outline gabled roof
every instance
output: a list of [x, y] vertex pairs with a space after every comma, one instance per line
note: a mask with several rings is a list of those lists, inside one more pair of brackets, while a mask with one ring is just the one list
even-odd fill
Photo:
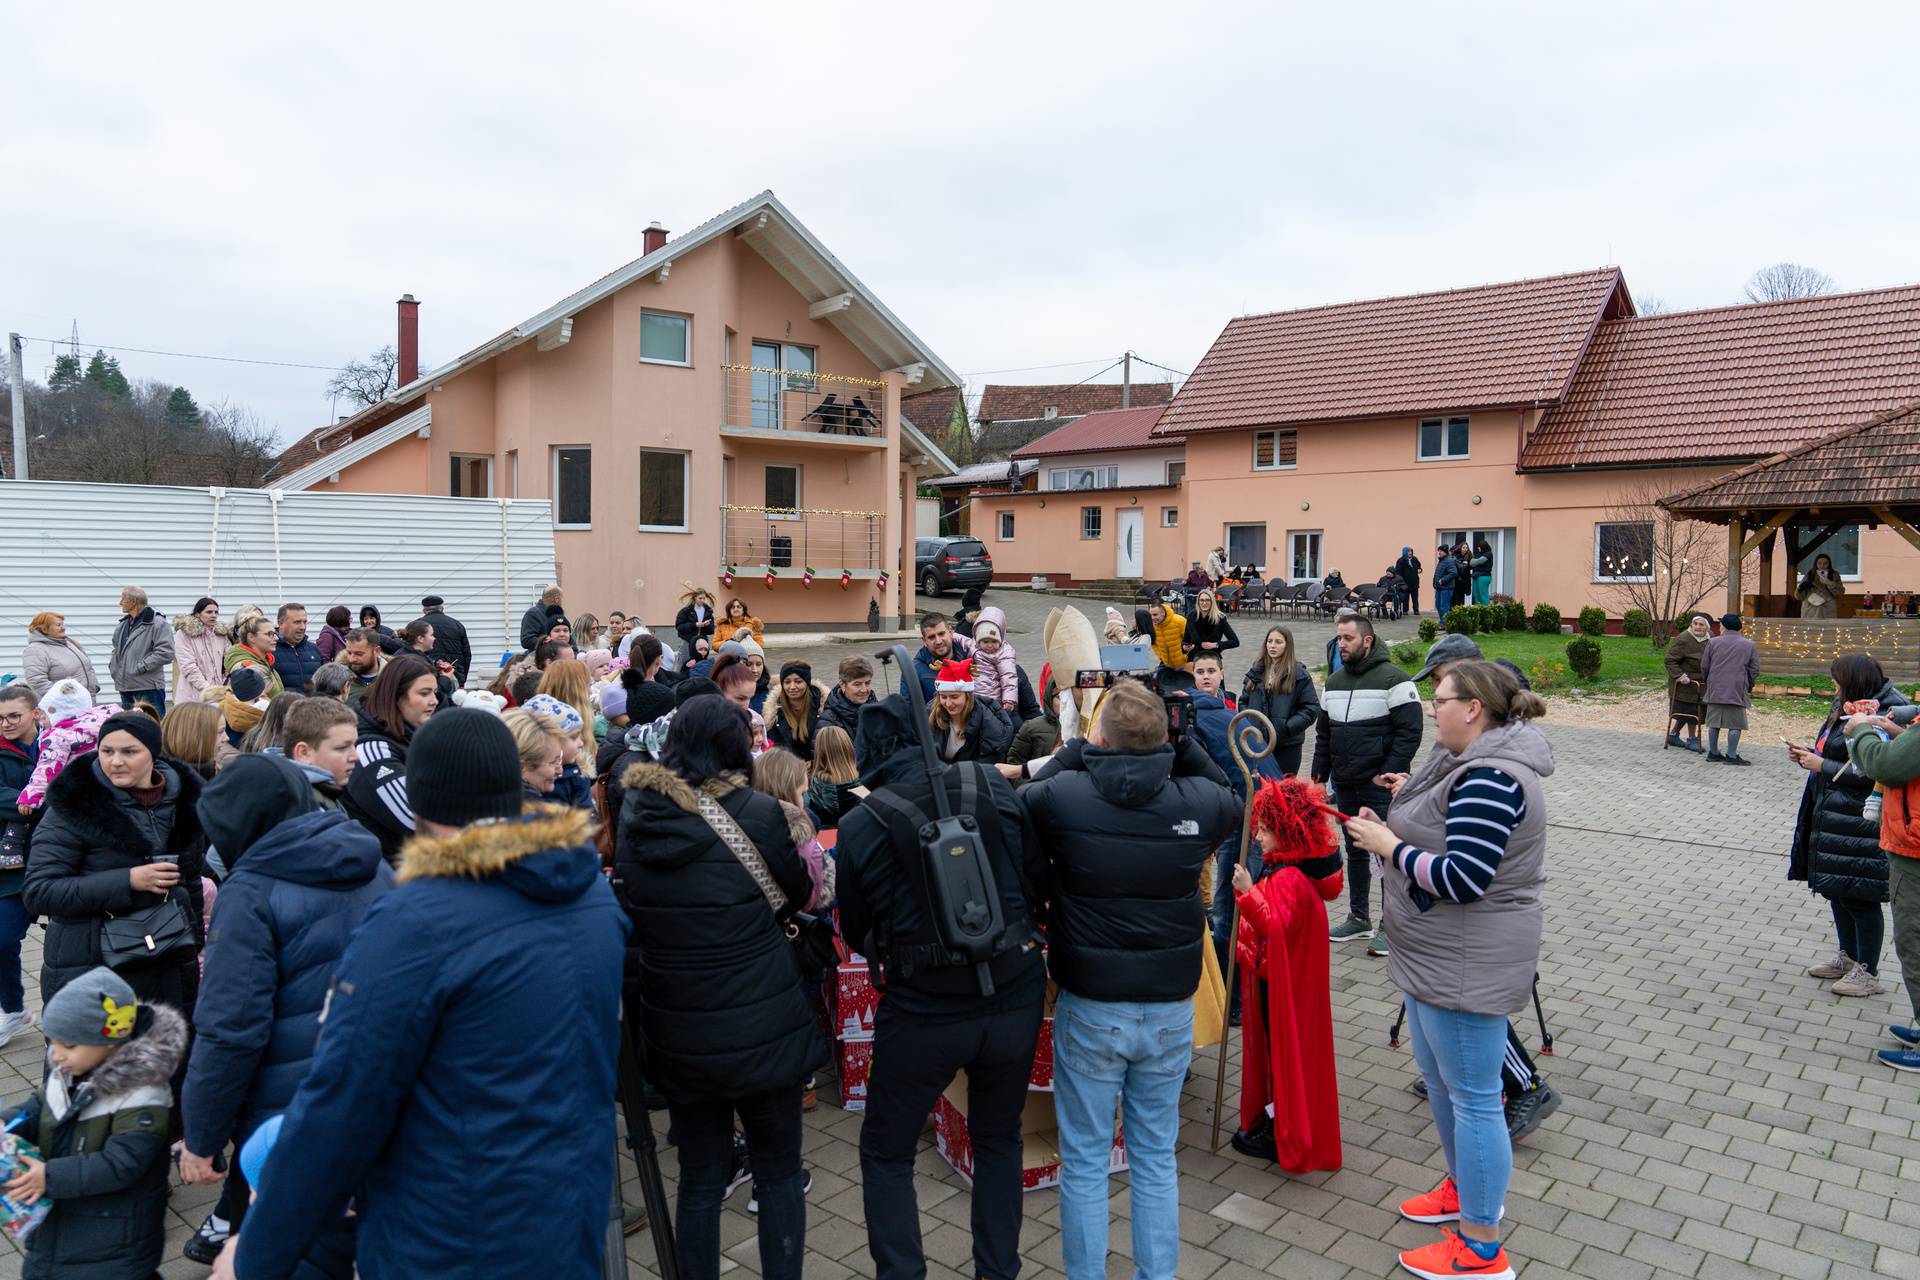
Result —
[[1089, 413], [1016, 450], [1014, 456], [1020, 458], [1172, 447], [1183, 443], [1184, 437], [1177, 436], [1154, 437], [1153, 430], [1168, 408], [1164, 403], [1145, 407]]
[[[1115, 383], [986, 385], [975, 417], [980, 423], [1037, 420], [1047, 420], [1047, 407], [1055, 407], [1055, 417], [1060, 418], [1119, 408], [1122, 402], [1123, 385]], [[1133, 383], [1130, 400], [1133, 407], [1168, 403], [1172, 398], [1172, 383]]]
[[984, 486], [1004, 483], [1009, 479], [1010, 468], [1017, 468], [1017, 474], [1022, 477], [1032, 474], [1039, 464], [1031, 460], [1013, 461], [1004, 459], [982, 462], [959, 468], [951, 474], [922, 482], [936, 487], [945, 488]]
[[1522, 469], [1586, 466], [1663, 465], [1770, 455], [1920, 398], [1920, 286], [1911, 286], [1609, 321], [1602, 324], [1569, 390], [1529, 436], [1521, 460]]
[[1556, 276], [1241, 317], [1228, 322], [1157, 427], [1163, 435], [1550, 403], [1561, 396], [1602, 316], [1631, 314], [1632, 304], [1619, 269], [1611, 267]]
[[1909, 404], [1756, 462], [1659, 501], [1668, 510], [1722, 523], [1735, 514], [1816, 508], [1824, 514], [1838, 515], [1850, 508], [1920, 508], [1920, 404]]
[[280, 476], [309, 466], [340, 436], [356, 436], [391, 419], [393, 409], [420, 398], [439, 383], [527, 341], [558, 335], [568, 319], [649, 275], [667, 268], [677, 259], [726, 234], [737, 234], [753, 246], [823, 317], [833, 323], [881, 369], [920, 367], [920, 387], [957, 386], [961, 380], [807, 229], [769, 189], [599, 279], [449, 363], [427, 372], [349, 420], [310, 431], [286, 450], [274, 470]]

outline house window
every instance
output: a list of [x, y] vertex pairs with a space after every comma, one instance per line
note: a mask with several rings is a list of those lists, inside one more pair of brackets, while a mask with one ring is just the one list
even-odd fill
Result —
[[1001, 511], [997, 513], [998, 533], [998, 541], [1013, 541], [1015, 536], [1015, 513], [1011, 511]]
[[552, 489], [554, 522], [556, 527], [566, 529], [586, 529], [591, 527], [591, 448], [584, 446], [564, 446], [553, 449]]
[[490, 455], [452, 454], [450, 458], [450, 486], [448, 491], [451, 496], [484, 498], [492, 496], [492, 459]]
[[802, 399], [788, 404], [784, 392], [811, 392], [818, 386], [812, 375], [816, 370], [814, 348], [786, 343], [755, 341], [751, 345], [751, 361], [755, 371], [751, 375], [751, 426], [760, 429], [784, 429], [790, 416], [798, 428], [804, 426], [804, 416], [811, 406]]
[[1830, 556], [1835, 570], [1843, 580], [1856, 581], [1861, 579], [1860, 527], [1854, 526], [1840, 530], [1817, 546], [1809, 548], [1795, 566], [1796, 581], [1812, 569], [1816, 557], [1823, 553]]
[[660, 312], [643, 311], [641, 315], [641, 358], [644, 362], [683, 365], [690, 365], [690, 317]]
[[1101, 537], [1102, 531], [1102, 508], [1095, 506], [1081, 508], [1082, 524], [1082, 539], [1097, 539]]
[[1053, 419], [1058, 417], [1059, 413], [1058, 405], [1053, 404], [1049, 404], [1043, 407], [1043, 419]]
[[1596, 523], [1594, 563], [1594, 580], [1598, 582], [1647, 582], [1653, 580], [1654, 526], [1652, 521], [1636, 522]]
[[1118, 470], [1117, 466], [1061, 468], [1052, 469], [1049, 474], [1049, 488], [1057, 490], [1082, 490], [1118, 487]]
[[1293, 469], [1297, 464], [1297, 432], [1289, 430], [1255, 432], [1253, 443], [1253, 470]]
[[770, 509], [780, 509], [790, 514], [772, 517], [797, 519], [800, 505], [800, 467], [796, 465], [768, 465], [765, 469], [764, 505]]
[[1463, 459], [1469, 457], [1469, 419], [1464, 416], [1424, 419], [1419, 423], [1417, 460], [1421, 461]]
[[1179, 512], [1177, 507], [1169, 506], [1161, 508], [1161, 525], [1165, 528], [1177, 528], [1179, 524]]
[[688, 454], [684, 452], [649, 449], [641, 449], [640, 457], [639, 529], [644, 531], [687, 532], [688, 524], [690, 466]]
[[1185, 472], [1185, 461], [1171, 461], [1166, 463], [1166, 484], [1171, 485], [1183, 484]]
[[1289, 536], [1289, 560], [1290, 578], [1296, 582], [1317, 580], [1323, 577], [1322, 564], [1323, 531], [1290, 531]]
[[1246, 565], [1263, 566], [1267, 560], [1267, 532], [1265, 523], [1249, 523], [1245, 524], [1229, 524], [1225, 526], [1225, 547], [1228, 563], [1235, 566]]

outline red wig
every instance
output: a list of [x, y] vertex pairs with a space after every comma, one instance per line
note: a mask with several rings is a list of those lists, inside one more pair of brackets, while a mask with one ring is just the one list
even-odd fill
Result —
[[1252, 820], [1256, 834], [1263, 829], [1272, 833], [1276, 843], [1273, 849], [1262, 854], [1269, 859], [1289, 862], [1306, 861], [1331, 855], [1339, 847], [1333, 821], [1334, 811], [1327, 802], [1324, 790], [1309, 780], [1296, 776], [1281, 780], [1265, 779], [1253, 794]]

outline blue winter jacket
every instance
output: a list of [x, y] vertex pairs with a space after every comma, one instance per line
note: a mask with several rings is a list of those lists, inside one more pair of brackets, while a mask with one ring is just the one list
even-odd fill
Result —
[[936, 693], [936, 677], [940, 667], [947, 661], [955, 661], [970, 658], [973, 653], [972, 645], [964, 638], [957, 635], [953, 638], [949, 659], [935, 658], [924, 644], [914, 657], [914, 667], [927, 702], [931, 703]]
[[[1229, 740], [1229, 727], [1236, 710], [1228, 705], [1220, 694], [1205, 694], [1196, 689], [1191, 696], [1196, 732], [1209, 756], [1225, 775], [1236, 797], [1244, 799], [1245, 790], [1244, 779], [1233, 755]], [[1256, 769], [1264, 777], [1279, 778], [1283, 776], [1277, 763], [1271, 755], [1258, 761]]]
[[314, 674], [325, 661], [315, 643], [310, 639], [305, 639], [297, 646], [290, 645], [283, 639], [276, 641], [274, 652], [274, 669], [281, 677], [285, 690], [305, 693]]
[[587, 813], [536, 805], [518, 820], [467, 827], [446, 838], [414, 837], [404, 849], [396, 888], [373, 905], [339, 964], [316, 1057], [289, 1110], [240, 1237], [236, 1272], [250, 1280], [284, 1279], [349, 1195], [358, 1195], [357, 1273], [366, 1280], [432, 1276], [442, 1280], [536, 1275], [541, 1280], [598, 1280], [613, 1171], [614, 1097], [626, 916], [603, 877]]
[[208, 937], [205, 970], [193, 1015], [196, 1036], [181, 1099], [188, 1150], [205, 1156], [220, 1151], [229, 1140], [243, 1142], [261, 1122], [287, 1108], [313, 1060], [329, 985], [350, 937], [376, 899], [393, 887], [393, 877], [375, 836], [343, 812], [321, 810], [279, 824], [250, 847], [220, 889]]

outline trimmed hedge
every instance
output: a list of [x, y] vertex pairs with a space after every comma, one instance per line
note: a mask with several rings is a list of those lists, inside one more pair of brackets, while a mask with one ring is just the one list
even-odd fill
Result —
[[1453, 606], [1442, 620], [1442, 627], [1447, 633], [1471, 635], [1476, 632], [1476, 620], [1470, 611], [1475, 606]]
[[1581, 634], [1588, 636], [1600, 636], [1605, 634], [1607, 617], [1605, 611], [1597, 606], [1588, 606], [1581, 609], [1578, 616], [1578, 629]]
[[1559, 633], [1561, 625], [1561, 612], [1550, 605], [1542, 603], [1535, 606], [1531, 616], [1531, 629], [1533, 633], [1547, 635]]
[[1430, 644], [1436, 639], [1440, 625], [1433, 618], [1422, 618], [1418, 624], [1417, 632], [1420, 640]]
[[1650, 614], [1645, 610], [1633, 609], [1625, 612], [1622, 621], [1623, 633], [1629, 637], [1646, 638], [1652, 636], [1653, 622]]
[[1570, 641], [1566, 647], [1569, 665], [1573, 672], [1582, 678], [1591, 679], [1597, 675], [1601, 667], [1603, 652], [1597, 641], [1586, 635], [1581, 635]]

